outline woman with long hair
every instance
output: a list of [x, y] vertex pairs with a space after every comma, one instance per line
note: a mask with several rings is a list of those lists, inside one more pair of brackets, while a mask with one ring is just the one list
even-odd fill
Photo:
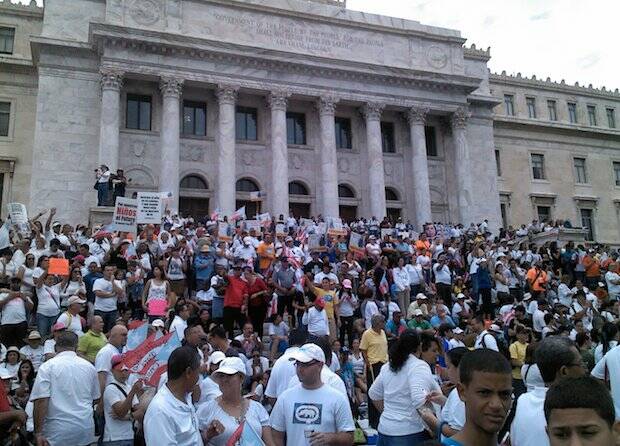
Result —
[[431, 438], [426, 430], [421, 414], [424, 410], [427, 403], [427, 395], [441, 390], [435, 379], [427, 362], [416, 357], [420, 350], [420, 338], [415, 330], [408, 329], [404, 331], [389, 351], [389, 362], [383, 365], [379, 374], [369, 390], [369, 397], [381, 413], [378, 429], [379, 435], [377, 446], [383, 446], [418, 445]]
[[618, 328], [616, 324], [609, 322], [605, 322], [600, 331], [600, 341], [599, 345], [595, 348], [594, 353], [594, 357], [595, 363], [598, 363], [607, 352], [618, 345]]
[[76, 295], [83, 299], [86, 297], [86, 288], [82, 278], [81, 268], [78, 266], [73, 266], [70, 271], [68, 278], [69, 280], [64, 281], [60, 289], [61, 309], [65, 310], [68, 305], [68, 301], [69, 297]]
[[19, 365], [16, 381], [15, 381], [13, 390], [16, 398], [21, 407], [25, 408], [29, 399], [30, 393], [34, 383], [35, 377], [35, 373], [33, 363], [28, 359], [23, 359]]
[[170, 302], [170, 286], [167, 280], [162, 267], [158, 265], [154, 265], [152, 272], [153, 276], [147, 282], [144, 289], [142, 297], [142, 305], [144, 310], [147, 314], [149, 319], [149, 323], [156, 319], [162, 319], [166, 314], [167, 309], [175, 304]]

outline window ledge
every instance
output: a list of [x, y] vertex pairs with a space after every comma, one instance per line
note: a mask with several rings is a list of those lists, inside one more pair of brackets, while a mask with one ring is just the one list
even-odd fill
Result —
[[314, 150], [314, 147], [307, 144], [287, 144], [287, 147], [292, 149], [309, 150]]
[[550, 184], [550, 181], [546, 179], [531, 179], [532, 184], [533, 183], [544, 184]]
[[187, 134], [180, 134], [180, 139], [196, 140], [201, 141], [214, 141], [215, 139], [214, 137], [208, 136], [202, 136]]
[[121, 133], [126, 133], [131, 134], [142, 135], [159, 136], [159, 131], [149, 130], [130, 129], [126, 128], [124, 128], [120, 129]]
[[357, 154], [361, 153], [359, 151], [359, 150], [351, 148], [352, 149], [342, 148], [336, 148], [336, 151], [340, 153]]

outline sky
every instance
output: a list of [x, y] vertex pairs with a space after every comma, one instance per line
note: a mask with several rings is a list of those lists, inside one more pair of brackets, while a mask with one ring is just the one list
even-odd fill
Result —
[[356, 10], [414, 20], [424, 24], [459, 30], [468, 47], [473, 43], [479, 48], [491, 47], [491, 59], [488, 64], [492, 72], [515, 74], [519, 72], [524, 76], [536, 75], [538, 79], [548, 79], [559, 82], [563, 79], [571, 85], [577, 82], [597, 88], [604, 86], [608, 89], [620, 88], [620, 59], [618, 55], [618, 19], [620, 15], [620, 0], [380, 0], [347, 0], [347, 9]]
[[[528, 78], [535, 74], [539, 80], [549, 78], [558, 82], [564, 79], [568, 84], [592, 85], [597, 88], [604, 86], [610, 89], [620, 88], [620, 60], [618, 56], [618, 19], [620, 15], [620, 0], [358, 0], [347, 0], [348, 9], [415, 20], [425, 24], [459, 30], [468, 47], [473, 43], [479, 48], [491, 47], [490, 70], [499, 73], [504, 69], [509, 74], [520, 73]], [[20, 0], [26, 3], [30, 0]]]

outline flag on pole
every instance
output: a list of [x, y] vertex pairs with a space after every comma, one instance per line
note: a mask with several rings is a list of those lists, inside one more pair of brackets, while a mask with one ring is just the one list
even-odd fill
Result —
[[167, 370], [167, 362], [172, 352], [177, 348], [181, 346], [181, 339], [175, 334], [169, 338], [165, 344], [161, 346], [157, 353], [153, 362], [144, 370], [141, 373], [144, 377], [146, 383], [152, 386], [157, 386], [161, 376]]
[[243, 206], [242, 207], [235, 211], [230, 217], [230, 221], [245, 220], [246, 218], [246, 208], [247, 207]]
[[379, 287], [379, 291], [383, 294], [387, 294], [389, 291], [390, 290], [388, 281], [387, 280], [386, 274], [384, 273], [380, 282]]

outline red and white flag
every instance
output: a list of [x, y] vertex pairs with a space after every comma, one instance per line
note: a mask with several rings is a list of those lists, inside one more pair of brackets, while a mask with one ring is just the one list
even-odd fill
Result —
[[234, 212], [230, 217], [230, 221], [245, 220], [246, 218], [246, 208], [247, 207], [243, 206], [242, 207]]

